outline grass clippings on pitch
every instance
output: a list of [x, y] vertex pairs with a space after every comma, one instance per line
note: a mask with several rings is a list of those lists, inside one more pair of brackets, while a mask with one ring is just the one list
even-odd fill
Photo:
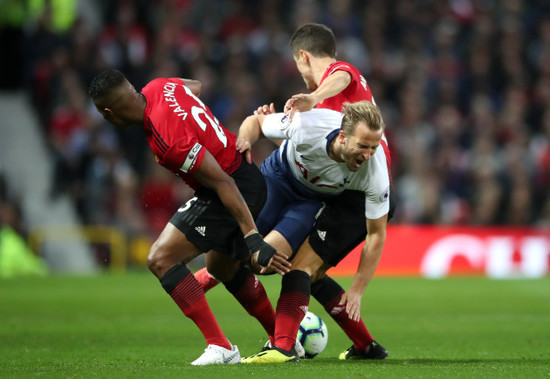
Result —
[[[363, 316], [371, 332], [390, 352], [390, 359], [383, 361], [337, 361], [337, 355], [352, 343], [313, 298], [309, 309], [324, 319], [330, 332], [327, 349], [316, 359], [281, 365], [248, 365], [193, 367], [188, 364], [200, 355], [205, 347], [203, 338], [191, 321], [185, 318], [150, 273], [140, 271], [124, 275], [103, 275], [92, 277], [53, 276], [46, 278], [25, 278], [0, 281], [0, 377], [19, 378], [37, 377], [76, 378], [102, 377], [205, 378], [389, 378], [527, 378], [550, 377], [550, 278], [535, 280], [491, 280], [483, 278], [458, 278], [439, 280], [412, 278], [374, 278], [363, 300]], [[214, 312], [231, 342], [238, 345], [243, 356], [257, 352], [265, 341], [265, 335], [259, 324], [247, 314], [221, 285], [206, 294]], [[261, 278], [275, 305], [280, 285], [280, 277], [273, 276]], [[346, 289], [351, 278], [337, 278]]]

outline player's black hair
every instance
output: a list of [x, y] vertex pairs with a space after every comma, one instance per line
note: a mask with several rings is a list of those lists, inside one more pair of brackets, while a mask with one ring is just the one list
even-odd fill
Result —
[[336, 58], [336, 43], [334, 35], [331, 29], [323, 24], [311, 23], [307, 23], [298, 28], [291, 37], [290, 44], [294, 56], [298, 56], [300, 50], [304, 50], [316, 57], [327, 57]]
[[110, 68], [105, 70], [96, 76], [91, 82], [88, 91], [88, 93], [93, 100], [97, 99], [109, 93], [112, 89], [116, 88], [122, 84], [126, 79], [124, 75], [119, 71], [115, 69]]

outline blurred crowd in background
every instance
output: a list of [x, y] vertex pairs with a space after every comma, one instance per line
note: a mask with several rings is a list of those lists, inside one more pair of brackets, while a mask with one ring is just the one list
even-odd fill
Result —
[[[306, 22], [324, 23], [333, 30], [337, 40], [338, 59], [352, 63], [363, 73], [383, 114], [392, 155], [392, 174], [399, 206], [393, 222], [459, 225], [550, 225], [550, 6], [547, 1], [497, 0], [327, 0], [323, 1], [301, 0], [154, 0], [97, 0], [89, 3], [96, 8], [100, 23], [94, 26], [71, 0], [5, 0], [0, 3], [0, 36], [3, 52], [0, 88], [28, 90], [55, 163], [52, 198], [69, 193], [83, 223], [114, 225], [131, 234], [157, 235], [177, 208], [193, 194], [189, 189], [155, 162], [141, 130], [119, 131], [103, 120], [85, 92], [92, 78], [106, 66], [122, 70], [138, 90], [155, 77], [183, 77], [202, 81], [201, 97], [225, 127], [236, 133], [241, 122], [260, 105], [273, 102], [279, 111], [291, 95], [307, 91], [294, 63], [288, 42], [294, 30]], [[264, 140], [254, 147], [254, 161], [259, 165], [276, 146]]]

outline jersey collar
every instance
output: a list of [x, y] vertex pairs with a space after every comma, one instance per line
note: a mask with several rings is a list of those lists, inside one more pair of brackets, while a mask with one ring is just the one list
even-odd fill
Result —
[[339, 134], [340, 128], [338, 128], [329, 133], [326, 137], [327, 141], [326, 146], [326, 151], [329, 156], [329, 152], [330, 146], [332, 142], [336, 137]]

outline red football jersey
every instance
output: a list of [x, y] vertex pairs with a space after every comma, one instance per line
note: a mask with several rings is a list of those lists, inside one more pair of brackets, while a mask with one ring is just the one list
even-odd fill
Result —
[[352, 103], [363, 100], [367, 100], [375, 103], [370, 89], [365, 79], [355, 67], [350, 64], [345, 62], [338, 61], [331, 64], [324, 73], [319, 85], [321, 85], [327, 77], [336, 71], [340, 70], [348, 72], [351, 76], [351, 82], [343, 91], [332, 97], [324, 99], [316, 105], [316, 108], [323, 108], [330, 109], [341, 112], [343, 103], [348, 102]]
[[201, 185], [192, 177], [201, 163], [206, 151], [210, 152], [224, 171], [229, 175], [240, 166], [242, 155], [236, 151], [236, 136], [222, 126], [207, 107], [186, 87], [181, 79], [176, 78], [156, 79], [148, 83], [141, 92], [146, 98], [147, 104], [144, 114], [144, 129], [146, 137], [158, 163], [182, 178], [189, 185], [196, 190]]

